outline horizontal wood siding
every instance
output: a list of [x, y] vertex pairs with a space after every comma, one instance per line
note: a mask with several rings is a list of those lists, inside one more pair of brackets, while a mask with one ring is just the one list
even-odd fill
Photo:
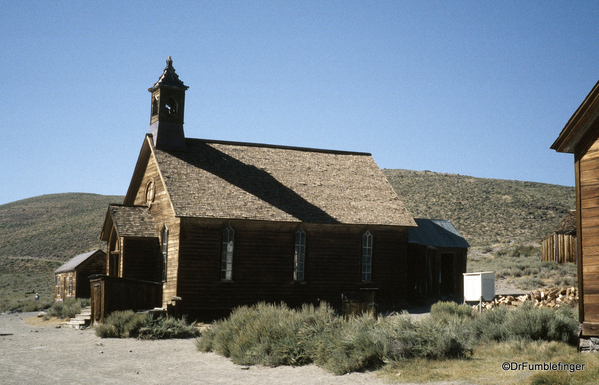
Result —
[[136, 311], [152, 309], [159, 306], [162, 302], [161, 293], [161, 284], [159, 283], [136, 280], [111, 276], [101, 276], [90, 279], [91, 295], [91, 302], [93, 323], [103, 323], [105, 318], [114, 311], [131, 310]]
[[577, 174], [579, 190], [579, 205], [581, 226], [579, 236], [581, 240], [582, 257], [580, 263], [579, 274], [582, 274], [581, 281], [582, 287], [581, 294], [581, 322], [599, 322], [599, 143], [595, 142], [583, 156], [579, 156]]
[[[256, 221], [233, 221], [215, 220], [211, 221], [185, 218], [182, 222], [178, 292], [181, 299], [181, 312], [192, 317], [209, 318], [226, 314], [233, 308], [240, 305], [249, 305], [262, 301], [276, 303], [283, 301], [291, 306], [326, 301], [339, 308], [341, 304], [341, 293], [366, 288], [377, 288], [376, 298], [378, 302], [390, 302], [405, 299], [406, 281], [407, 231], [403, 228], [356, 226], [346, 226], [301, 224], [306, 234], [305, 281], [293, 281], [295, 232], [300, 225], [296, 223], [275, 223]], [[221, 281], [221, 266], [222, 232], [229, 225], [235, 230], [232, 281]], [[362, 236], [368, 229], [373, 235], [374, 244], [373, 248], [372, 283], [361, 283], [361, 258]]]
[[156, 238], [124, 238], [124, 249], [126, 254], [123, 260], [123, 277], [128, 278], [157, 282], [162, 280], [161, 268], [162, 270], [160, 247]]
[[[66, 271], [68, 272], [59, 273], [55, 274], [54, 297], [55, 301], [63, 301], [69, 298], [74, 298], [76, 294], [75, 288], [76, 282], [75, 271]], [[71, 294], [69, 291], [69, 279], [73, 277], [73, 290]], [[56, 281], [58, 277], [58, 282]], [[60, 290], [58, 289], [60, 285]]]
[[76, 274], [75, 278], [76, 282], [75, 287], [76, 292], [75, 294], [76, 298], [90, 298], [90, 283], [89, 276], [97, 274], [105, 274], [107, 263], [106, 255], [102, 252], [98, 252], [79, 266], [76, 270]]

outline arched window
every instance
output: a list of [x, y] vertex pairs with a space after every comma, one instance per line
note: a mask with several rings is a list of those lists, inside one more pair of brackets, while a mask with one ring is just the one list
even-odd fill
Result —
[[162, 237], [162, 281], [166, 283], [167, 277], [167, 270], [168, 248], [168, 229], [166, 226], [163, 228]]
[[153, 116], [158, 114], [158, 108], [159, 102], [157, 94], [151, 97], [153, 98], [152, 99], [151, 114]]
[[166, 101], [165, 106], [166, 113], [169, 115], [176, 115], [178, 112], [178, 105], [177, 101], [173, 98], [171, 97]]
[[368, 231], [363, 235], [362, 250], [362, 271], [361, 278], [362, 282], [371, 282], [372, 278], [372, 256], [373, 238], [371, 233]]
[[234, 231], [232, 227], [228, 226], [223, 232], [222, 252], [221, 267], [221, 280], [225, 280], [228, 281], [232, 280], [232, 266], [233, 260], [234, 238]]
[[294, 280], [299, 281], [304, 281], [304, 265], [305, 261], [306, 241], [306, 235], [304, 231], [300, 227], [297, 231], [295, 235], [295, 243], [294, 266]]

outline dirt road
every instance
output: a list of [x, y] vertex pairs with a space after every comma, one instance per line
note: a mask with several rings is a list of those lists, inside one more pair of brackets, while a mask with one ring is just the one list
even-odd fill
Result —
[[233, 364], [230, 360], [214, 354], [197, 352], [192, 340], [141, 341], [132, 339], [102, 339], [96, 336], [93, 330], [81, 330], [58, 328], [54, 325], [33, 326], [24, 321], [28, 318], [34, 317], [36, 313], [0, 314], [0, 383], [5, 384], [96, 384], [239, 384], [247, 385], [256, 384], [384, 384], [371, 373], [358, 373], [342, 376], [335, 376], [313, 365], [298, 368], [288, 367], [271, 368], [259, 367], [244, 367]]

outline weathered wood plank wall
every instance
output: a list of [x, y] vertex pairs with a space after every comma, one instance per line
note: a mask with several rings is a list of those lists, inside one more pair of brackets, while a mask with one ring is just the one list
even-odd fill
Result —
[[162, 242], [163, 230], [166, 226], [168, 230], [167, 275], [166, 280], [163, 285], [163, 302], [162, 306], [166, 307], [170, 300], [177, 295], [177, 290], [176, 283], [177, 281], [179, 254], [180, 220], [174, 216], [174, 211], [161, 177], [154, 157], [150, 156], [149, 160], [137, 193], [134, 204], [137, 205], [147, 205], [147, 197], [146, 190], [149, 183], [153, 182], [155, 192], [155, 196], [150, 208], [152, 216], [153, 216], [157, 234], [160, 234], [160, 242]]
[[599, 142], [595, 142], [579, 159], [577, 176], [580, 196], [579, 201], [581, 210], [580, 217], [581, 226], [582, 270], [582, 276], [583, 288], [580, 294], [582, 298], [581, 304], [582, 308], [581, 321], [586, 322], [599, 322], [599, 238], [598, 234], [599, 218]]
[[[305, 281], [293, 280], [295, 232], [300, 225], [296, 223], [285, 223], [233, 220], [205, 220], [186, 218], [182, 220], [181, 248], [179, 254], [180, 282], [178, 290], [181, 314], [188, 314], [193, 318], [209, 318], [226, 315], [235, 306], [253, 304], [261, 301], [277, 303], [283, 301], [291, 306], [326, 301], [337, 308], [341, 308], [341, 293], [368, 288], [377, 288], [377, 301], [385, 303], [405, 299], [407, 274], [405, 267], [407, 255], [407, 230], [399, 228], [368, 226], [354, 226], [301, 224], [306, 234]], [[221, 281], [222, 232], [229, 224], [235, 231], [232, 281]], [[361, 266], [362, 236], [368, 229], [374, 237], [372, 272], [372, 282], [361, 283]]]
[[111, 313], [118, 310], [131, 310], [135, 311], [151, 309], [159, 307], [162, 302], [161, 293], [161, 284], [157, 283], [110, 276], [97, 276], [90, 279], [91, 302], [93, 323], [103, 323], [105, 318]]
[[541, 243], [541, 261], [553, 261], [559, 263], [577, 263], [577, 243], [576, 236], [566, 234], [554, 233], [544, 238]]

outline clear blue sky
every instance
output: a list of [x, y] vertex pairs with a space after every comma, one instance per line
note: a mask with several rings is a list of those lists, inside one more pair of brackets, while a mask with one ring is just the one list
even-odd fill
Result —
[[189, 137], [371, 152], [380, 168], [403, 168], [485, 177], [573, 185], [573, 155], [555, 153], [549, 148], [577, 107], [599, 79], [599, 1], [191, 1], [1, 1], [0, 48], [0, 93], [2, 146], [0, 152], [0, 204], [43, 194], [66, 192], [125, 194], [150, 120], [150, 95], [147, 90], [161, 74], [169, 54], [181, 79], [190, 87], [186, 94], [185, 133]]

